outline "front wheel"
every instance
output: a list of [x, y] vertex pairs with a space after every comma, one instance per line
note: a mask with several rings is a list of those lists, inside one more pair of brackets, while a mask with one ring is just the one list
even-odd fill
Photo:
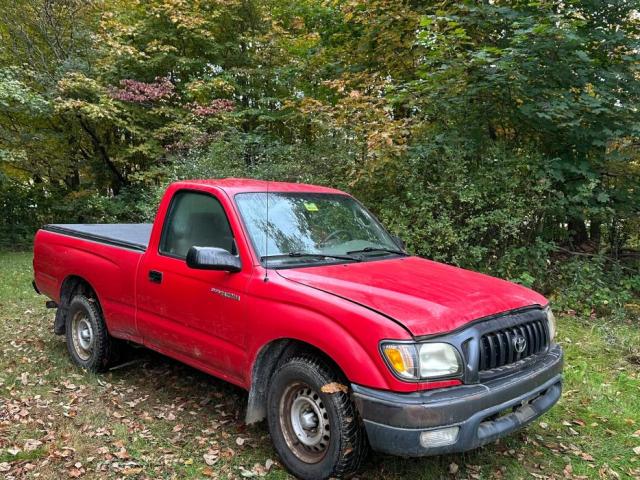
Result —
[[368, 446], [365, 433], [358, 417], [357, 411], [344, 387], [340, 385], [341, 379], [334, 369], [314, 357], [295, 357], [283, 364], [274, 375], [268, 393], [268, 424], [274, 446], [285, 466], [299, 478], [307, 480], [323, 480], [331, 477], [338, 478], [348, 477], [357, 471], [366, 455]]

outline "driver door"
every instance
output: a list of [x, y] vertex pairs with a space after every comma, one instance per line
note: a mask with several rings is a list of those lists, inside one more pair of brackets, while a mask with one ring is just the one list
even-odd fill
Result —
[[245, 265], [242, 271], [235, 273], [220, 271], [191, 269], [185, 263], [186, 254], [191, 246], [214, 247], [223, 248], [237, 255], [234, 234], [221, 201], [213, 193], [180, 189], [172, 198], [162, 230], [159, 247], [156, 252], [149, 251], [144, 255], [138, 270], [138, 327], [147, 346], [233, 381], [241, 379], [245, 356], [244, 350], [245, 326], [243, 296], [250, 277], [250, 267]]

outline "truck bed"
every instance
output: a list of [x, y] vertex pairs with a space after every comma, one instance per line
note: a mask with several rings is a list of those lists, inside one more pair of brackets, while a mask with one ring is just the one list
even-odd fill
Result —
[[152, 227], [152, 224], [48, 224], [43, 227], [44, 230], [97, 242], [140, 251], [145, 252], [148, 245]]

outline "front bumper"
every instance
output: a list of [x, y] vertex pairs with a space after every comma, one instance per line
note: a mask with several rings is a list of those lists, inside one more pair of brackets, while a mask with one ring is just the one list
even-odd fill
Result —
[[[562, 382], [563, 352], [558, 345], [553, 345], [544, 356], [531, 365], [500, 378], [489, 380], [483, 383], [403, 394], [371, 389], [357, 385], [352, 385], [356, 405], [364, 422], [371, 447], [380, 452], [404, 456], [424, 456], [467, 451], [482, 446], [506, 435], [530, 423], [551, 408], [561, 396]], [[421, 444], [421, 434], [425, 431], [454, 426], [460, 427], [454, 443], [437, 447]]]

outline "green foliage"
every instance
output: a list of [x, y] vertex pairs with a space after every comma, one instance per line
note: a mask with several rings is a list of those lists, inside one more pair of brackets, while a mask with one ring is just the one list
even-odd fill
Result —
[[[189, 2], [171, 0], [86, 2], [82, 0], [0, 2], [0, 199], [7, 213], [0, 221], [2, 243], [27, 242], [37, 226], [50, 221], [135, 221], [152, 218], [162, 189], [172, 180], [193, 177], [244, 176], [323, 184], [345, 189], [362, 199], [417, 254], [502, 276], [547, 291], [554, 281], [576, 293], [566, 305], [624, 305], [623, 292], [637, 293], [634, 259], [640, 246], [640, 134], [636, 111], [640, 101], [640, 19], [635, 2], [529, 2], [401, 2], [389, 0], [292, 1], [288, 0]], [[603, 262], [568, 262], [557, 252], [567, 250], [610, 260]], [[584, 281], [579, 288], [571, 286], [579, 275]]]
[[[476, 4], [453, 2], [448, 8], [435, 7], [423, 16], [417, 44], [424, 50], [424, 59], [418, 67], [418, 78], [411, 83], [410, 92], [415, 94], [427, 120], [445, 117], [452, 128], [465, 131], [481, 151], [486, 143], [501, 139], [518, 148], [539, 152], [551, 162], [550, 178], [558, 192], [555, 215], [558, 221], [571, 220], [583, 225], [586, 220], [602, 222], [616, 215], [636, 215], [640, 198], [638, 188], [637, 153], [626, 148], [624, 139], [638, 138], [637, 106], [640, 100], [640, 57], [638, 53], [640, 25], [634, 1], [619, 0], [605, 4], [598, 2], [573, 2], [563, 3], [499, 2]], [[584, 235], [575, 235], [578, 244], [587, 239]]]
[[574, 258], [568, 261], [559, 262], [554, 266], [553, 277], [559, 287], [554, 295], [558, 307], [568, 311], [576, 312], [580, 315], [587, 317], [591, 315], [603, 316], [607, 315], [620, 319], [632, 319], [640, 313], [640, 271], [631, 272], [625, 271], [625, 267], [618, 264], [602, 256], [587, 258]]
[[43, 215], [47, 201], [42, 195], [38, 195], [38, 190], [32, 183], [16, 181], [0, 173], [0, 208], [2, 212], [0, 219], [0, 248], [19, 248], [30, 244], [33, 235], [43, 220]]

